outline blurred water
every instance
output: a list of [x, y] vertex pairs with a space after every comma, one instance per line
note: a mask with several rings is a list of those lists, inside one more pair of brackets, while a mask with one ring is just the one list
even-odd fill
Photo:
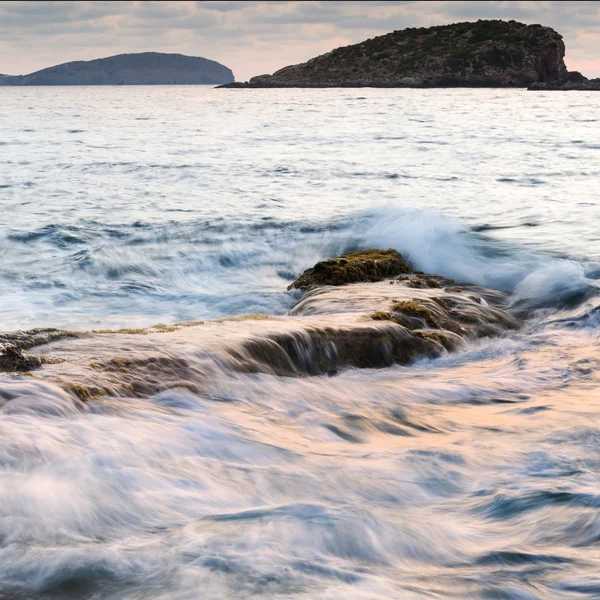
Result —
[[[0, 91], [0, 251], [5, 258], [0, 268], [1, 327], [49, 326], [122, 326], [254, 312], [286, 312], [291, 301], [283, 292], [289, 279], [317, 259], [351, 247], [391, 245], [408, 250], [430, 270], [448, 272], [466, 279], [496, 277], [488, 283], [515, 286], [532, 266], [528, 257], [523, 266], [514, 252], [528, 246], [535, 252], [587, 261], [599, 258], [597, 181], [600, 171], [596, 98], [593, 93], [567, 94], [528, 93], [521, 90], [266, 90], [238, 91], [184, 87], [4, 88]], [[513, 255], [503, 266], [487, 264], [490, 237], [514, 243]], [[474, 257], [451, 251], [464, 244], [462, 231], [474, 228], [487, 237], [475, 240]], [[415, 215], [417, 209], [436, 213]]]
[[[503, 90], [215, 90], [199, 87], [0, 88], [0, 330], [47, 325], [80, 328], [140, 325], [257, 312], [286, 313], [296, 300], [284, 290], [292, 277], [318, 259], [359, 247], [396, 247], [421, 269], [509, 291], [514, 304], [530, 310], [524, 329], [500, 339], [480, 341], [455, 354], [402, 367], [346, 371], [334, 377], [291, 378], [216, 370], [198, 383], [198, 394], [178, 387], [146, 399], [106, 398], [82, 405], [53, 381], [0, 373], [0, 599], [46, 599], [346, 598], [573, 599], [600, 597], [600, 446], [597, 281], [600, 270], [597, 96]], [[191, 352], [189, 359], [200, 371], [204, 364]]]

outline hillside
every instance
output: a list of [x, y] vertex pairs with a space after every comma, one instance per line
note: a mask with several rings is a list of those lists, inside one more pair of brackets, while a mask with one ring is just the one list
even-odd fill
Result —
[[132, 54], [124, 54], [87, 61], [75, 61], [51, 67], [24, 76], [5, 76], [0, 81], [0, 85], [23, 86], [66, 85], [152, 85], [175, 84], [223, 84], [233, 82], [234, 78], [231, 70], [217, 62], [199, 57], [151, 52]]
[[552, 29], [538, 25], [527, 25], [515, 21], [481, 20], [426, 28], [410, 28], [373, 38], [361, 43], [339, 48], [301, 64], [286, 67], [272, 74], [253, 77], [247, 84], [234, 84], [227, 87], [427, 87], [525, 87], [535, 82], [551, 82], [561, 80], [567, 72], [563, 59], [565, 52], [562, 36]]

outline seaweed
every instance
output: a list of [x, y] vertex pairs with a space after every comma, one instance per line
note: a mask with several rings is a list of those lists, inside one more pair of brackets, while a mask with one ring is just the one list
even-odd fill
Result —
[[440, 325], [434, 314], [430, 310], [414, 301], [401, 301], [395, 303], [390, 306], [390, 310], [393, 312], [400, 312], [406, 315], [424, 320], [430, 327], [439, 329]]
[[375, 282], [401, 274], [411, 272], [411, 268], [399, 252], [392, 249], [385, 250], [369, 249], [369, 250], [350, 252], [342, 256], [317, 263], [313, 268], [308, 269], [288, 287], [288, 290], [293, 289], [305, 290], [311, 287], [328, 285], [337, 286], [361, 282]]

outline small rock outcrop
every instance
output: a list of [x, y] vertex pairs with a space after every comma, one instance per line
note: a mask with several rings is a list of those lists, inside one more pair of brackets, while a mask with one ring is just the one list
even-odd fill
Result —
[[34, 329], [26, 331], [18, 331], [7, 333], [0, 333], [0, 372], [23, 371], [28, 371], [36, 368], [40, 366], [45, 362], [53, 361], [47, 358], [43, 359], [36, 355], [27, 352], [28, 349], [66, 338], [79, 336], [77, 332], [54, 329]]
[[391, 249], [385, 250], [372, 249], [362, 251], [350, 252], [342, 256], [317, 263], [314, 267], [308, 269], [288, 287], [288, 290], [293, 289], [305, 290], [312, 287], [329, 285], [338, 286], [351, 283], [368, 282], [375, 282], [398, 275], [411, 272], [410, 266], [396, 250]]
[[301, 64], [286, 67], [270, 75], [260, 75], [243, 84], [233, 84], [225, 87], [481, 87], [526, 87], [536, 82], [553, 82], [563, 80], [568, 74], [564, 63], [565, 47], [561, 35], [551, 28], [540, 25], [528, 25], [514, 21], [480, 20], [426, 28], [410, 28], [373, 38], [358, 44], [339, 48]]
[[593, 79], [589, 79], [580, 73], [576, 72], [569, 72], [567, 76], [558, 81], [544, 82], [536, 82], [531, 84], [527, 89], [534, 91], [600, 91], [600, 78]]
[[231, 70], [218, 62], [199, 57], [153, 52], [125, 54], [87, 61], [75, 61], [51, 67], [26, 75], [0, 77], [0, 85], [13, 86], [93, 85], [157, 85], [180, 84], [226, 84], [234, 81], [234, 76]]

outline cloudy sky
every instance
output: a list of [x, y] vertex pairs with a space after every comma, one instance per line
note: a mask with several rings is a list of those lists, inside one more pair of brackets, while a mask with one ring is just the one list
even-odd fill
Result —
[[23, 74], [61, 62], [102, 57], [118, 53], [149, 51], [178, 52], [217, 60], [233, 70], [237, 80], [245, 80], [256, 74], [269, 73], [281, 67], [303, 61], [339, 46], [357, 42], [393, 30], [413, 26], [427, 26], [481, 18], [515, 19], [528, 23], [539, 23], [553, 27], [563, 34], [567, 48], [566, 64], [572, 70], [579, 70], [589, 76], [600, 76], [600, 1], [547, 2], [511, 1], [434, 2], [406, 1], [272, 1], [266, 2], [240, 1], [184, 1], [156, 2], [148, 1], [0, 2], [0, 73]]

